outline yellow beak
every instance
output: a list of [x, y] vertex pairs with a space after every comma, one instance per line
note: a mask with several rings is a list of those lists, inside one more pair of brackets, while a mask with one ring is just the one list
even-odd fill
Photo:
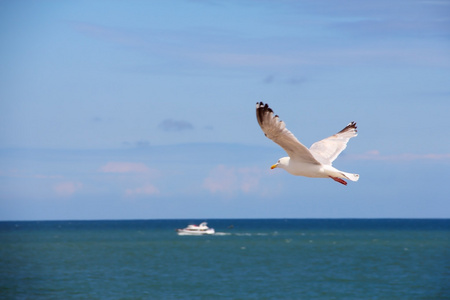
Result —
[[273, 169], [277, 167], [277, 164], [275, 164], [271, 166], [271, 169]]

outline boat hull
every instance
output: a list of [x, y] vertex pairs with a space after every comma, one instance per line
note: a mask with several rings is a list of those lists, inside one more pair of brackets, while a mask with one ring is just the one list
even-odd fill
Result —
[[199, 225], [194, 225], [192, 224], [183, 229], [177, 229], [178, 236], [179, 235], [211, 235], [215, 233], [214, 229], [208, 227], [206, 222], [204, 222]]

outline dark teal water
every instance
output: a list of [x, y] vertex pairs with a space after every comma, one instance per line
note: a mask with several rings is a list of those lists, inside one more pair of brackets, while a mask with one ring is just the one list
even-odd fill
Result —
[[205, 220], [95, 221], [27, 222], [0, 222], [0, 299], [450, 299], [450, 220], [264, 220], [208, 220], [209, 225], [222, 234], [211, 236], [177, 236], [174, 229]]

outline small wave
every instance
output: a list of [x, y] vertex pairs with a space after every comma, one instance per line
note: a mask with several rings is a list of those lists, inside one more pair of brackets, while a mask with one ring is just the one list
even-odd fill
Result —
[[[267, 236], [271, 234], [269, 233], [234, 233], [234, 235], [239, 236]], [[276, 235], [279, 233], [275, 233], [272, 235]]]
[[213, 235], [222, 236], [224, 236], [231, 235], [231, 233], [221, 232], [217, 232]]

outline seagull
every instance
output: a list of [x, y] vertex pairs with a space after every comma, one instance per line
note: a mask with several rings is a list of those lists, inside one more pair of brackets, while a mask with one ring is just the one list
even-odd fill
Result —
[[343, 129], [337, 133], [329, 137], [314, 143], [309, 149], [302, 144], [297, 139], [286, 127], [284, 122], [280, 120], [278, 115], [274, 115], [273, 110], [266, 104], [260, 102], [256, 104], [256, 114], [259, 125], [266, 136], [285, 150], [289, 156], [280, 158], [277, 163], [271, 166], [271, 169], [277, 168], [281, 168], [293, 175], [317, 178], [330, 178], [344, 185], [348, 185], [344, 179], [358, 182], [359, 174], [354, 174], [341, 171], [333, 167], [332, 163], [346, 147], [350, 138], [357, 136], [357, 127], [355, 122], [351, 122]]

